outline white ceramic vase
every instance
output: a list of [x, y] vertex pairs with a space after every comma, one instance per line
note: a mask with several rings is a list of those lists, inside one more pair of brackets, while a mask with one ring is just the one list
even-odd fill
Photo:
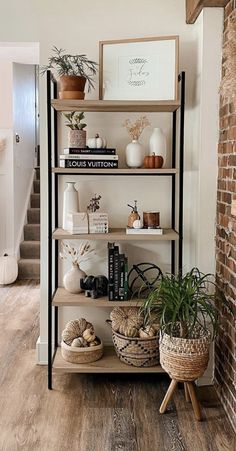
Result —
[[79, 203], [78, 192], [75, 188], [75, 182], [67, 182], [67, 186], [64, 192], [63, 207], [63, 229], [67, 230], [67, 214], [70, 213], [77, 213], [79, 210]]
[[63, 279], [64, 288], [69, 292], [74, 294], [79, 293], [83, 291], [80, 287], [80, 279], [84, 278], [86, 275], [86, 273], [80, 269], [78, 264], [77, 263], [73, 263], [71, 268], [65, 275]]
[[133, 168], [138, 168], [142, 166], [144, 158], [144, 148], [142, 144], [137, 141], [139, 140], [132, 140], [132, 142], [127, 145], [126, 148], [126, 163], [128, 167]]
[[154, 128], [149, 142], [150, 155], [154, 155], [153, 154], [162, 156], [164, 161], [163, 166], [164, 168], [166, 164], [166, 147], [167, 149], [166, 137], [164, 133], [161, 128]]

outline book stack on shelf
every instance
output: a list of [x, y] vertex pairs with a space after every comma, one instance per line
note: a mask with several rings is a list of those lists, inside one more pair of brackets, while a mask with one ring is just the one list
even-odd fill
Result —
[[114, 243], [108, 243], [108, 295], [109, 301], [124, 301], [128, 299], [128, 259], [124, 254], [120, 254], [119, 250], [119, 246]]
[[118, 168], [118, 155], [116, 155], [116, 148], [106, 148], [92, 149], [87, 147], [83, 148], [69, 148], [64, 148], [64, 153], [60, 157], [60, 168], [74, 168], [97, 169], [111, 169]]

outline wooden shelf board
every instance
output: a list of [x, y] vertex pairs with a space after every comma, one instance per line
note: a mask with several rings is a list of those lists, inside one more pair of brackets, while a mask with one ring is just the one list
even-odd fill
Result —
[[53, 306], [60, 306], [58, 307], [67, 306], [76, 306], [104, 308], [104, 307], [111, 308], [118, 306], [138, 306], [142, 300], [135, 299], [126, 301], [109, 301], [107, 296], [101, 297], [97, 299], [93, 299], [89, 297], [86, 297], [84, 293], [74, 294], [67, 292], [63, 287], [59, 287], [56, 291], [52, 303]]
[[74, 364], [67, 362], [62, 358], [61, 353], [60, 346], [57, 350], [53, 364], [53, 371], [60, 373], [130, 373], [165, 373], [162, 367], [158, 365], [151, 367], [143, 368], [131, 366], [121, 362], [117, 356], [113, 347], [111, 346], [104, 346], [104, 353], [103, 357], [99, 360], [95, 362], [87, 364]]
[[180, 101], [140, 101], [100, 100], [71, 100], [67, 99], [65, 100], [55, 99], [51, 101], [52, 107], [57, 111], [73, 111], [96, 112], [152, 112], [173, 112], [177, 110], [180, 106]]
[[53, 239], [58, 240], [68, 239], [71, 240], [75, 239], [78, 240], [103, 241], [164, 241], [171, 241], [178, 240], [179, 236], [177, 232], [172, 229], [164, 229], [163, 235], [156, 235], [146, 234], [148, 235], [137, 234], [133, 235], [127, 234], [125, 229], [109, 229], [109, 233], [99, 234], [86, 234], [74, 235], [68, 232], [61, 228], [59, 228], [54, 231], [52, 235]]
[[160, 176], [177, 174], [179, 169], [171, 169], [173, 168], [167, 169], [147, 169], [143, 168], [139, 169], [120, 168], [114, 169], [92, 169], [84, 168], [86, 169], [65, 168], [61, 168], [57, 167], [52, 169], [52, 173], [63, 174], [72, 174], [77, 175], [75, 174], [92, 175], [130, 175], [134, 176], [145, 175], [151, 176], [152, 175], [160, 175]]

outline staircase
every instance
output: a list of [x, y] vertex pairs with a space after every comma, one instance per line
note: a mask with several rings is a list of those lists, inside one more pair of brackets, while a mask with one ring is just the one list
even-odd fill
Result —
[[19, 279], [40, 279], [40, 169], [38, 166], [35, 170], [35, 179], [33, 183], [33, 192], [30, 199], [30, 207], [27, 212], [27, 223], [24, 227], [24, 241], [20, 245], [20, 259], [18, 263], [19, 267], [19, 271], [18, 276]]

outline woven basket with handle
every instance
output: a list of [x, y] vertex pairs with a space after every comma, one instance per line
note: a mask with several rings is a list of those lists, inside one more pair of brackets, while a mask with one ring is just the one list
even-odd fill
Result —
[[[154, 366], [159, 364], [159, 335], [146, 339], [125, 337], [112, 329], [112, 336], [114, 345], [117, 355], [121, 361], [129, 365], [140, 367], [149, 367]], [[111, 325], [111, 321], [107, 319], [107, 323]]]
[[167, 334], [164, 333], [160, 338], [160, 363], [164, 370], [169, 374], [171, 378], [180, 381], [193, 381], [202, 376], [207, 367], [209, 359], [209, 352], [211, 340], [211, 334], [202, 329], [199, 333], [199, 338], [188, 339], [175, 337], [171, 337]]

